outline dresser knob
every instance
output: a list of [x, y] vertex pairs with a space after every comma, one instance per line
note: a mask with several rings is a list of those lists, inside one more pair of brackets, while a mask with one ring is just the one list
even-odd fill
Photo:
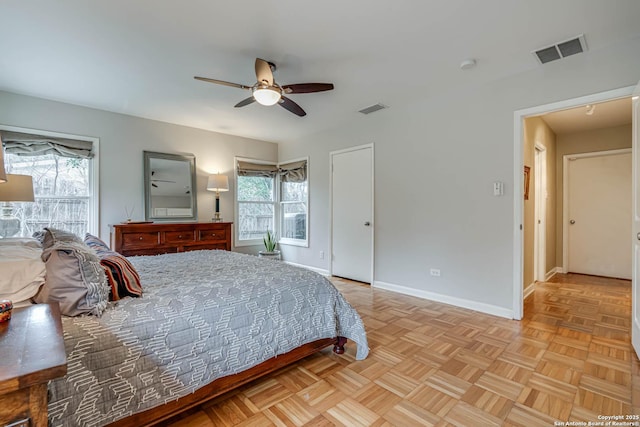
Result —
[[183, 239], [181, 238], [184, 236], [180, 235], [178, 237], [179, 239]]
[[214, 237], [217, 235], [214, 233], [210, 234]]
[[139, 240], [143, 240], [143, 237], [139, 237]]

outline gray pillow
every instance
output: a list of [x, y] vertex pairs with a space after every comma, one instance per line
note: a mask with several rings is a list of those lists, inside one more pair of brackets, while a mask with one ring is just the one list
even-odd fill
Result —
[[42, 230], [44, 231], [34, 232], [33, 237], [39, 240], [42, 244], [43, 249], [49, 248], [58, 242], [68, 242], [83, 243], [82, 239], [78, 236], [70, 232], [50, 227], [46, 227]]
[[61, 313], [68, 316], [76, 316], [82, 314], [91, 314], [100, 316], [106, 307], [108, 302], [109, 286], [103, 269], [95, 252], [82, 243], [59, 241], [54, 243], [43, 251], [42, 258], [46, 266], [46, 274], [45, 283], [34, 298], [37, 303], [59, 302]]

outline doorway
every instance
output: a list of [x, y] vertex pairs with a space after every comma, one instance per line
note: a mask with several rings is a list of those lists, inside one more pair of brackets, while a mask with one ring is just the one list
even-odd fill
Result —
[[331, 178], [330, 189], [331, 213], [330, 274], [337, 276], [371, 284], [374, 278], [374, 231], [373, 213], [374, 201], [374, 168], [373, 143], [330, 153]]
[[523, 297], [524, 293], [523, 284], [524, 249], [523, 243], [524, 239], [523, 233], [524, 215], [523, 154], [524, 141], [523, 124], [525, 118], [539, 116], [544, 114], [607, 101], [623, 98], [630, 98], [634, 93], [635, 86], [622, 88], [600, 93], [515, 111], [514, 116], [514, 182], [518, 185], [514, 185], [514, 212], [513, 245], [514, 258], [513, 263], [513, 308], [512, 317], [517, 320], [523, 319]]

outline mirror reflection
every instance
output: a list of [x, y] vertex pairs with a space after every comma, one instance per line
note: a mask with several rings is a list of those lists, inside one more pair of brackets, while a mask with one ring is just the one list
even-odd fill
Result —
[[144, 151], [145, 173], [145, 204], [146, 220], [195, 220], [197, 216], [195, 190], [195, 157], [191, 155], [177, 155]]

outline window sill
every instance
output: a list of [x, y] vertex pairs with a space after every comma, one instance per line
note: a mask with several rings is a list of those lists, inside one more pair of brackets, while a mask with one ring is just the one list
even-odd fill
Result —
[[281, 238], [278, 243], [281, 245], [304, 247], [308, 248], [309, 244], [307, 240], [300, 240]]

